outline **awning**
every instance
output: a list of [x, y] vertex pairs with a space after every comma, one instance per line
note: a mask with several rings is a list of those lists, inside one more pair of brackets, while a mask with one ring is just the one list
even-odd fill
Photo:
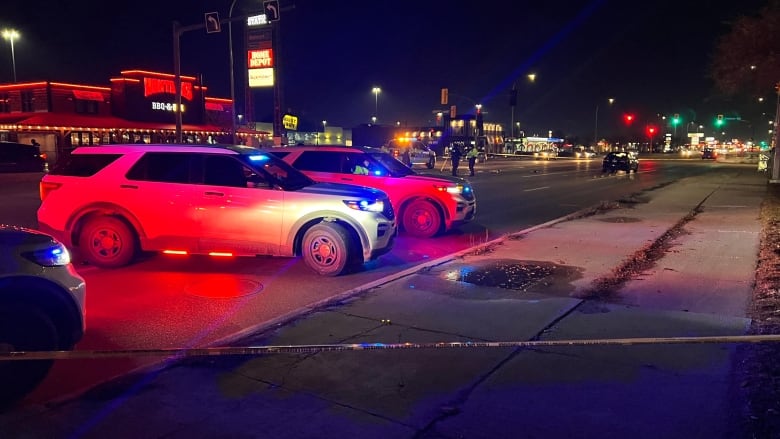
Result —
[[[87, 115], [68, 113], [57, 113], [44, 112], [40, 113], [18, 113], [15, 118], [9, 117], [7, 123], [3, 117], [12, 115], [0, 115], [0, 124], [14, 124], [21, 128], [44, 129], [89, 130], [99, 129], [120, 130], [143, 130], [176, 131], [176, 123], [164, 123], [132, 121], [112, 116], [102, 115]], [[227, 131], [219, 126], [207, 124], [203, 125], [182, 124], [182, 131], [213, 133], [223, 133]]]

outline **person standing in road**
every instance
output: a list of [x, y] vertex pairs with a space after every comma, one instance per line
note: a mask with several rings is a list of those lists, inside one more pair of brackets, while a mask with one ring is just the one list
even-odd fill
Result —
[[476, 147], [472, 147], [468, 152], [466, 156], [468, 161], [468, 165], [470, 173], [470, 177], [475, 175], [475, 169], [474, 169], [476, 161], [478, 157], [478, 150]]
[[402, 156], [402, 160], [404, 164], [410, 168], [412, 168], [412, 164], [411, 153], [410, 151], [411, 147], [410, 147], [403, 149]]
[[458, 173], [457, 172], [459, 164], [460, 159], [462, 154], [457, 144], [452, 145], [450, 154], [452, 165], [452, 175], [457, 177]]

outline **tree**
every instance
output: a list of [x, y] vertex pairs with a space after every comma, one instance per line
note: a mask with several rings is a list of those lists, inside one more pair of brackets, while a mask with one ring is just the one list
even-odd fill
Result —
[[772, 90], [780, 78], [780, 7], [780, 0], [770, 0], [769, 4], [761, 9], [758, 16], [742, 16], [733, 23], [730, 32], [721, 37], [717, 43], [712, 65], [712, 76], [718, 89], [729, 96], [745, 91], [752, 94], [765, 94], [768, 90]]
[[[775, 88], [778, 95], [772, 145], [776, 147], [778, 136], [778, 120], [780, 120], [780, 37], [780, 0], [769, 0], [768, 4], [755, 17], [745, 16], [738, 18], [733, 24], [729, 33], [721, 37], [717, 44], [712, 65], [712, 76], [718, 89], [729, 96], [742, 92], [761, 95]], [[775, 148], [771, 172], [770, 183], [780, 183], [780, 149]]]

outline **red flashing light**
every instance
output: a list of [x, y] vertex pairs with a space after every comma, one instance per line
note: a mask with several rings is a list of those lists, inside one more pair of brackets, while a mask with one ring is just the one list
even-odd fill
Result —
[[625, 115], [624, 116], [624, 120], [626, 124], [630, 124], [634, 121], [634, 117], [635, 118], [633, 114], [627, 114]]

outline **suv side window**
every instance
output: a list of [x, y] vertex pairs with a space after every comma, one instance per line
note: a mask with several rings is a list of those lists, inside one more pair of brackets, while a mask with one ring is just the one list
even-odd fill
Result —
[[126, 176], [129, 180], [139, 180], [174, 183], [190, 183], [190, 166], [192, 154], [156, 152], [150, 152], [144, 154], [138, 161], [129, 171]]
[[57, 163], [48, 174], [55, 175], [60, 175], [82, 177], [88, 177], [95, 174], [119, 158], [121, 154], [72, 154]]
[[255, 173], [234, 157], [225, 155], [220, 155], [208, 154], [204, 156], [204, 184], [209, 185], [248, 188], [248, 181], [253, 186], [268, 186], [264, 179]]
[[322, 151], [303, 151], [300, 157], [295, 160], [293, 166], [303, 171], [320, 172], [343, 173], [342, 166], [342, 153]]

